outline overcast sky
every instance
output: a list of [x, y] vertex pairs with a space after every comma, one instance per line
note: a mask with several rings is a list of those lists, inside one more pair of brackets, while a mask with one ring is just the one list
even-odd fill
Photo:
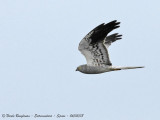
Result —
[[[160, 11], [160, 2], [157, 0], [97, 0], [46, 0], [0, 0], [0, 114], [27, 114], [31, 115], [38, 114], [42, 115], [51, 114], [57, 115], [58, 114], [66, 115], [75, 114], [84, 114], [84, 118], [74, 118], [74, 120], [160, 120], [160, 69]], [[95, 75], [87, 75], [75, 71], [76, 67], [86, 63], [85, 59], [78, 50], [78, 45], [81, 39], [93, 28], [102, 23], [106, 23], [117, 19], [120, 23], [121, 27], [111, 33], [117, 32], [123, 35], [123, 39], [117, 41], [110, 46], [109, 50], [111, 62], [115, 66], [145, 66], [145, 69], [139, 69], [111, 72]], [[27, 120], [36, 119], [32, 117]], [[73, 119], [65, 117], [66, 120]], [[54, 118], [44, 118], [45, 120]]]

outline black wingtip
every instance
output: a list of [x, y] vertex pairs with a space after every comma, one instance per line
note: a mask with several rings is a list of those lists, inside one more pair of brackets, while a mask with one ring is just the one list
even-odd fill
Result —
[[118, 40], [122, 39], [122, 35], [117, 34], [116, 36], [116, 40]]
[[119, 33], [115, 33], [111, 35], [106, 37], [105, 42], [105, 43], [112, 42], [116, 42], [114, 41], [118, 40], [122, 39], [122, 35], [117, 34]]
[[[114, 20], [110, 22], [105, 24], [103, 23], [98, 26], [94, 29], [93, 30], [94, 32], [92, 36], [91, 35], [92, 42], [91, 40], [91, 44], [94, 43], [98, 42], [99, 41], [104, 40], [104, 39], [107, 35], [109, 33], [113, 30], [120, 27], [120, 22], [117, 22], [117, 20]], [[116, 37], [118, 39], [122, 39], [117, 37]]]
[[117, 22], [117, 20], [114, 20], [112, 21], [106, 24], [108, 24], [113, 23], [118, 25], [119, 24], [122, 22]]

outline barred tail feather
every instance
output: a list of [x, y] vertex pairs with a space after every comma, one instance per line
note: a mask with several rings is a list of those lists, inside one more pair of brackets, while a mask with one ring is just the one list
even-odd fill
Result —
[[135, 67], [113, 67], [113, 69], [114, 71], [119, 70], [124, 70], [131, 69], [144, 68], [144, 66], [137, 66]]

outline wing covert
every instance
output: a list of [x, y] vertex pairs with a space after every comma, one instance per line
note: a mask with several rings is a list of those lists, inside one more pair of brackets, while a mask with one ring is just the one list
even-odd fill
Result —
[[112, 63], [110, 61], [108, 52], [107, 47], [108, 46], [113, 42], [119, 39], [120, 39], [121, 35], [116, 34], [118, 33], [108, 36], [107, 36], [109, 32], [110, 32], [115, 29], [119, 27], [120, 22], [118, 22], [115, 20], [106, 24], [103, 23], [98, 26], [89, 32], [81, 41], [78, 48], [80, 52], [84, 55], [87, 61], [87, 65], [95, 66], [112, 65]]

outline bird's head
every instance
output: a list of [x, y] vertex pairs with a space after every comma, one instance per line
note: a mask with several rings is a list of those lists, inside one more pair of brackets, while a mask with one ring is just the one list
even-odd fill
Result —
[[86, 71], [87, 69], [87, 65], [85, 64], [86, 65], [81, 65], [77, 67], [76, 71], [82, 72], [82, 73]]
[[81, 66], [78, 66], [76, 70], [77, 71], [81, 71]]

